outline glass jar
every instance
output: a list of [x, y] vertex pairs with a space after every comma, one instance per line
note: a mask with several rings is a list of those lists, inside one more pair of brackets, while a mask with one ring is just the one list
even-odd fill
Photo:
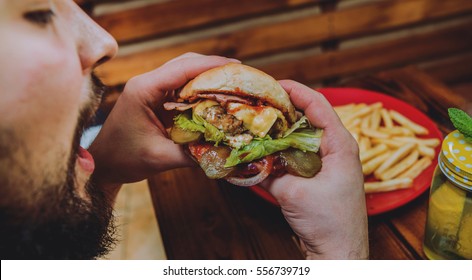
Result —
[[466, 141], [461, 133], [456, 130], [447, 135], [443, 142], [436, 169], [431, 184], [428, 211], [423, 248], [426, 255], [429, 259], [472, 259], [472, 144]]

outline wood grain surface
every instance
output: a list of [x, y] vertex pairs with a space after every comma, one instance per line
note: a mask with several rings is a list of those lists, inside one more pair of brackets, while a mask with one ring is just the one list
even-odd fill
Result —
[[386, 68], [394, 68], [407, 63], [415, 63], [433, 57], [438, 57], [447, 54], [463, 52], [472, 48], [472, 22], [439, 30], [409, 36], [375, 44], [320, 54], [316, 54], [298, 59], [294, 59], [286, 62], [279, 62], [266, 65], [261, 65], [259, 68], [279, 79], [294, 79], [305, 83], [310, 82], [315, 82], [325, 78], [336, 76], [360, 75]]
[[110, 32], [120, 43], [129, 42], [135, 40], [142, 40], [146, 38], [165, 35], [175, 31], [189, 30], [214, 24], [219, 24], [233, 20], [247, 18], [256, 15], [285, 11], [296, 8], [301, 8], [316, 4], [323, 0], [295, 0], [285, 1], [263, 0], [240, 0], [236, 1], [230, 0], [192, 0], [190, 1], [167, 1], [108, 14], [100, 15], [94, 18], [99, 24]]
[[[393, 0], [369, 3], [344, 9], [327, 9], [321, 13], [292, 18], [287, 20], [255, 25], [251, 25], [227, 32], [219, 33], [178, 43], [120, 56], [98, 68], [98, 74], [110, 85], [124, 84], [131, 77], [151, 70], [179, 55], [190, 51], [205, 54], [222, 55], [245, 60], [288, 51], [299, 50], [317, 46], [333, 40], [346, 40], [414, 26], [465, 14], [472, 13], [472, 1], [464, 0], [441, 1], [437, 0]], [[264, 69], [276, 77], [285, 78], [297, 77], [304, 82], [318, 81], [327, 77], [340, 76], [368, 70], [399, 66], [408, 61], [421, 61], [471, 49], [471, 20], [459, 23], [453, 28], [441, 30], [420, 36], [407, 36], [399, 40], [389, 40], [359, 48], [336, 51], [331, 50], [321, 55], [317, 54], [266, 65], [259, 62], [249, 63]], [[210, 6], [215, 9], [226, 9], [221, 14], [206, 7], [204, 11], [212, 14], [199, 19], [201, 13], [193, 13], [189, 6], [185, 8], [185, 12], [167, 11], [167, 6], [187, 5], [188, 1], [173, 1], [153, 6], [120, 12], [97, 18], [98, 22], [107, 30], [116, 36], [134, 36], [149, 29], [153, 32], [158, 32], [159, 28], [184, 28], [178, 24], [193, 24], [193, 20], [219, 21], [220, 17], [230, 17], [236, 12], [240, 17], [246, 15], [239, 10], [249, 8], [248, 1], [238, 1], [231, 5], [221, 4]], [[318, 1], [302, 0], [284, 3], [283, 1], [262, 1], [250, 9], [261, 10], [272, 8], [286, 8]], [[155, 13], [159, 9], [165, 15], [177, 15], [179, 20], [166, 22], [166, 17], [147, 16], [147, 13]], [[149, 27], [140, 27], [140, 23], [152, 25]], [[236, 10], [232, 5], [243, 5]], [[127, 32], [134, 35], [119, 35]], [[308, 69], [303, 74], [299, 69]], [[186, 15], [187, 20], [179, 19]], [[213, 0], [206, 0], [205, 2], [216, 2]], [[202, 1], [195, 1], [191, 6]]]
[[291, 229], [285, 221], [278, 208], [264, 201], [245, 188], [236, 187], [223, 182], [209, 180], [198, 167], [170, 171], [157, 175], [149, 180], [150, 188], [168, 259], [299, 259], [304, 258], [295, 243]]

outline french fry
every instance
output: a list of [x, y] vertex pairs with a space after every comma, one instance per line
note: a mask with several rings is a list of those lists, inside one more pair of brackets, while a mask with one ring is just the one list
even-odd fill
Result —
[[387, 150], [387, 146], [383, 144], [381, 144], [376, 146], [371, 149], [367, 150], [367, 151], [360, 155], [360, 158], [361, 162], [364, 162], [378, 155], [383, 153]]
[[387, 110], [388, 109], [382, 108], [380, 112], [382, 121], [383, 121], [384, 125], [386, 128], [390, 128], [394, 126], [393, 123], [393, 122]]
[[440, 140], [436, 138], [431, 138], [423, 139], [425, 138], [407, 137], [393, 137], [392, 139], [395, 141], [397, 141], [405, 143], [415, 143], [419, 145], [423, 145], [435, 148], [437, 146], [440, 144]]
[[365, 129], [369, 129], [370, 125], [370, 120], [371, 120], [370, 116], [366, 116], [362, 118], [361, 122], [360, 129], [367, 130]]
[[375, 131], [379, 128], [381, 121], [380, 109], [376, 109], [372, 111], [370, 123], [370, 129]]
[[357, 127], [358, 127], [361, 122], [361, 119], [359, 118], [355, 118], [357, 119], [352, 119], [348, 122], [344, 124], [345, 126], [348, 130], [353, 129]]
[[392, 151], [386, 151], [386, 152], [373, 158], [370, 160], [362, 164], [362, 166], [363, 174], [366, 176], [372, 174], [376, 168], [377, 169], [389, 156], [391, 156]]
[[379, 132], [378, 130], [374, 130], [366, 128], [361, 128], [361, 133], [366, 136], [374, 138], [382, 138], [386, 139], [389, 138], [389, 135], [385, 133]]
[[368, 105], [369, 106], [373, 109], [380, 109], [384, 106], [383, 105], [381, 102], [378, 102]]
[[420, 145], [424, 145], [435, 148], [436, 147], [442, 142], [439, 139], [435, 138], [430, 138], [428, 139], [418, 139], [418, 144]]
[[392, 119], [403, 126], [408, 128], [412, 130], [415, 134], [420, 135], [425, 135], [429, 133], [427, 129], [420, 125], [412, 121], [398, 112], [394, 110], [390, 110], [389, 113]]
[[388, 168], [392, 166], [404, 157], [414, 149], [416, 145], [415, 143], [409, 143], [405, 145], [396, 150], [391, 156], [390, 158], [389, 158], [384, 162], [382, 164], [379, 168], [374, 171], [374, 176], [378, 179], [380, 179], [383, 172], [385, 172]]
[[384, 144], [388, 146], [390, 148], [399, 148], [404, 145], [404, 142], [395, 141], [391, 139], [379, 138], [372, 138], [371, 141], [372, 144]]
[[353, 110], [355, 110], [356, 106], [358, 106], [352, 103], [350, 104], [339, 106], [334, 107], [335, 112], [337, 113], [344, 125], [349, 116], [352, 115]]
[[406, 170], [417, 162], [419, 154], [418, 150], [415, 150], [412, 152], [402, 160], [400, 161], [390, 168], [386, 170], [381, 174], [380, 174], [379, 178], [384, 181], [389, 180], [394, 178], [398, 175]]
[[367, 115], [371, 112], [373, 108], [364, 104], [359, 104], [365, 106], [359, 106], [359, 105], [351, 111], [353, 113], [351, 114], [345, 118], [346, 123], [352, 119], [363, 117]]
[[343, 112], [352, 110], [356, 105], [353, 103], [349, 103], [351, 104], [342, 105], [333, 107], [336, 112]]
[[346, 126], [346, 115], [344, 115], [340, 113], [338, 113], [338, 115], [340, 119], [344, 126]]
[[349, 130], [349, 131], [353, 137], [356, 141], [357, 142], [359, 142], [360, 130], [357, 128], [353, 128], [355, 129]]
[[440, 139], [430, 138], [418, 138], [417, 135], [427, 135], [428, 130], [395, 110], [387, 110], [382, 103], [378, 102], [373, 104], [362, 103], [358, 104], [353, 103], [334, 107], [336, 112], [344, 125], [356, 140], [359, 146], [359, 152], [364, 176], [372, 176], [380, 181], [366, 183], [366, 192], [373, 192], [388, 191], [412, 186], [412, 181], [430, 164], [435, 155], [435, 149], [440, 143]]
[[347, 116], [351, 113], [348, 112], [344, 113], [338, 112], [340, 113], [337, 113], [343, 124], [346, 125]]
[[432, 148], [425, 145], [420, 144], [417, 149], [418, 149], [420, 155], [423, 156], [433, 158], [435, 155], [435, 150]]
[[391, 136], [412, 136], [414, 135], [412, 131], [409, 129], [404, 127], [398, 126], [393, 126], [389, 128], [385, 127], [380, 127], [378, 130], [383, 133], [389, 134]]
[[419, 160], [413, 165], [408, 169], [402, 173], [397, 177], [398, 179], [403, 178], [409, 178], [413, 180], [415, 178], [425, 169], [432, 163], [432, 159], [428, 157], [423, 157]]
[[359, 150], [360, 154], [364, 153], [367, 149], [369, 149], [371, 145], [370, 140], [368, 137], [365, 137], [361, 136], [359, 140]]
[[365, 193], [382, 192], [391, 191], [401, 189], [408, 188], [412, 186], [412, 182], [413, 180], [409, 178], [403, 178], [399, 179], [394, 179], [386, 181], [374, 182], [368, 182], [364, 183], [364, 187]]

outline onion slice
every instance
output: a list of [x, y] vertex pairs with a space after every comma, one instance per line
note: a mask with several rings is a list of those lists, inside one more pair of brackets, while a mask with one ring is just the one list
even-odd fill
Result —
[[269, 176], [272, 169], [274, 159], [272, 156], [268, 156], [262, 160], [262, 165], [260, 169], [258, 174], [252, 177], [247, 178], [237, 177], [228, 177], [224, 179], [230, 183], [239, 186], [247, 187], [254, 186], [258, 184], [264, 180]]

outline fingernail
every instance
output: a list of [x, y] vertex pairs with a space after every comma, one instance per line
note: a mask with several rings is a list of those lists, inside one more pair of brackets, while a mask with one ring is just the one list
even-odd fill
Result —
[[242, 63], [240, 60], [232, 58], [230, 58], [228, 59], [232, 62], [238, 63]]

